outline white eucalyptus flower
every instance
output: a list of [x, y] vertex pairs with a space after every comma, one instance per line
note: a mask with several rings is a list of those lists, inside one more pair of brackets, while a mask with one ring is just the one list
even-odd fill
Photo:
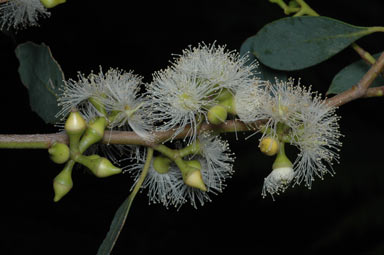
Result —
[[235, 111], [240, 120], [246, 123], [251, 123], [262, 119], [266, 116], [261, 112], [261, 106], [267, 106], [269, 100], [266, 93], [265, 87], [265, 83], [261, 81], [256, 81], [247, 87], [240, 87], [236, 92], [234, 96], [235, 107]]
[[294, 164], [295, 172], [295, 183], [299, 184], [304, 181], [305, 185], [310, 189], [315, 176], [316, 176], [323, 180], [324, 175], [328, 173], [332, 175], [335, 173], [332, 167], [333, 162], [339, 163], [339, 152], [342, 145], [340, 141], [341, 135], [338, 122], [341, 118], [335, 114], [336, 109], [335, 107], [331, 107], [317, 95], [315, 95], [311, 103], [301, 111], [302, 120], [301, 118], [302, 125], [299, 127], [295, 137], [291, 141], [291, 143], [299, 148], [300, 152]]
[[56, 115], [57, 117], [61, 117], [61, 119], [65, 119], [69, 113], [73, 108], [77, 108], [86, 118], [88, 120], [95, 116], [99, 116], [101, 115], [89, 100], [93, 98], [99, 97], [104, 94], [104, 89], [100, 83], [96, 82], [97, 75], [92, 73], [87, 76], [85, 76], [79, 72], [77, 81], [70, 79], [68, 81], [64, 81], [64, 85], [62, 89], [61, 93], [58, 98], [58, 104], [61, 109]]
[[[150, 168], [142, 187], [144, 189], [148, 189], [148, 197], [150, 203], [161, 203], [166, 207], [173, 206], [179, 209], [184, 203], [189, 202], [195, 209], [199, 204], [203, 205], [207, 202], [211, 201], [210, 195], [216, 195], [222, 192], [225, 187], [225, 183], [226, 179], [231, 177], [233, 172], [233, 154], [229, 152], [228, 143], [222, 140], [218, 136], [208, 135], [199, 135], [199, 151], [195, 154], [191, 154], [184, 159], [185, 164], [196, 168], [200, 171], [202, 180], [206, 188], [202, 189], [187, 185], [183, 176], [182, 172], [175, 163], [169, 160], [169, 164], [166, 170], [156, 167], [154, 162], [156, 159], [152, 160]], [[142, 171], [145, 162], [145, 155], [137, 156], [139, 163], [126, 167], [127, 171], [131, 173], [134, 178], [136, 183]]]
[[[161, 172], [155, 169], [154, 164], [154, 159], [152, 159], [150, 167], [143, 183], [140, 189], [148, 189], [147, 195], [150, 203], [156, 204], [161, 203], [167, 208], [171, 205], [176, 206], [180, 206], [186, 202], [185, 198], [182, 195], [180, 186], [185, 185], [183, 181], [184, 180], [180, 180], [180, 171], [175, 164], [169, 164], [169, 168], [167, 171]], [[134, 183], [132, 189], [136, 184], [142, 172], [145, 163], [146, 157], [146, 153], [141, 150], [137, 150], [135, 155], [132, 154], [130, 158], [126, 159], [132, 163], [124, 167], [124, 172], [130, 173], [134, 179]]]
[[248, 60], [247, 56], [241, 57], [238, 52], [226, 50], [226, 46], [215, 45], [215, 43], [207, 45], [204, 43], [192, 48], [191, 46], [187, 49], [183, 50], [182, 54], [175, 59], [174, 65], [176, 69], [178, 69], [187, 74], [199, 77], [199, 79], [209, 81], [214, 86], [219, 89], [225, 88], [233, 92], [239, 87], [245, 86], [246, 87], [251, 85], [255, 79], [253, 78], [256, 72], [258, 66], [256, 62], [250, 64], [246, 64]]
[[278, 195], [286, 190], [289, 186], [295, 175], [293, 170], [292, 167], [280, 167], [282, 168], [277, 168], [272, 171], [264, 180], [264, 183], [262, 193], [262, 197], [266, 197], [268, 192], [273, 198], [274, 195]]
[[149, 84], [147, 90], [149, 98], [151, 102], [152, 113], [151, 118], [156, 124], [158, 122], [157, 131], [174, 131], [171, 140], [179, 134], [187, 127], [189, 128], [188, 132], [185, 136], [190, 136], [189, 141], [195, 140], [197, 132], [197, 125], [206, 115], [209, 108], [217, 102], [212, 98], [212, 94], [216, 92], [216, 88], [210, 83], [205, 80], [201, 80], [195, 75], [187, 74], [171, 68], [167, 70], [155, 73], [153, 82]]
[[203, 180], [206, 185], [208, 190], [215, 193], [222, 192], [225, 187], [225, 180], [231, 177], [233, 173], [233, 163], [235, 158], [233, 153], [231, 153], [228, 142], [220, 138], [220, 136], [214, 135], [208, 133], [204, 133], [199, 135], [198, 139], [200, 146], [200, 152], [201, 156], [206, 160], [207, 170], [205, 174], [203, 174]]
[[167, 207], [171, 205], [175, 206], [180, 205], [187, 202], [180, 191], [180, 185], [185, 185], [182, 180], [179, 179], [180, 171], [176, 166], [172, 166], [167, 173], [160, 173], [155, 170], [153, 166], [153, 160], [147, 176], [143, 184], [142, 188], [148, 188], [148, 194], [147, 194], [150, 203], [160, 203]]
[[330, 106], [317, 94], [299, 84], [294, 85], [294, 81], [291, 79], [286, 82], [278, 81], [274, 84], [266, 87], [267, 100], [261, 101], [266, 103], [262, 103], [257, 113], [255, 113], [255, 120], [260, 119], [268, 120], [263, 129], [263, 136], [268, 135], [278, 140], [286, 142], [298, 148], [299, 152], [293, 167], [295, 174], [293, 184], [299, 184], [304, 181], [305, 185], [310, 189], [316, 175], [322, 179], [325, 173], [333, 174], [332, 164], [339, 159], [338, 152], [341, 145], [339, 139], [341, 136], [338, 123], [339, 119], [335, 112], [335, 108]]
[[40, 18], [50, 17], [50, 12], [44, 7], [40, 0], [10, 0], [0, 5], [0, 29], [8, 29], [12, 27], [15, 29], [19, 29], [24, 28], [28, 26], [38, 26], [37, 20]]
[[57, 115], [64, 119], [73, 108], [77, 108], [88, 121], [98, 116], [102, 116], [108, 119], [110, 128], [127, 129], [127, 126], [146, 140], [152, 140], [151, 132], [152, 126], [149, 119], [148, 104], [146, 100], [139, 95], [140, 87], [142, 84], [141, 77], [133, 74], [133, 72], [126, 72], [116, 69], [111, 69], [104, 74], [102, 70], [97, 74], [92, 73], [86, 77], [80, 73], [78, 76], [78, 81], [72, 80], [67, 81], [58, 100], [61, 109]]
[[132, 71], [126, 72], [116, 69], [110, 69], [107, 73], [103, 74], [101, 71], [96, 78], [96, 82], [103, 88], [103, 95], [99, 95], [97, 98], [100, 102], [113, 117], [112, 119], [110, 116], [110, 127], [122, 127], [128, 124], [134, 132], [135, 131], [139, 136], [151, 141], [152, 138], [150, 133], [152, 129], [149, 118], [151, 113], [148, 109], [149, 104], [144, 98], [140, 96], [140, 91], [142, 83], [142, 77], [135, 75]]

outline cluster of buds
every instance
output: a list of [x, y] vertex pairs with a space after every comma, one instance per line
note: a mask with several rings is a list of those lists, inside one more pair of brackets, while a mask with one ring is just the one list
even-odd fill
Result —
[[102, 178], [121, 173], [122, 169], [114, 166], [108, 159], [95, 154], [87, 156], [83, 154], [90, 146], [102, 140], [107, 122], [105, 118], [100, 117], [87, 124], [85, 120], [77, 110], [73, 110], [69, 115], [65, 123], [65, 130], [69, 138], [69, 148], [66, 144], [60, 143], [54, 143], [48, 150], [52, 161], [58, 164], [65, 164], [64, 168], [54, 179], [53, 183], [54, 193], [55, 191], [54, 201], [57, 202], [71, 190], [73, 186], [72, 175], [73, 166], [77, 163], [81, 164], [88, 168], [95, 176]]

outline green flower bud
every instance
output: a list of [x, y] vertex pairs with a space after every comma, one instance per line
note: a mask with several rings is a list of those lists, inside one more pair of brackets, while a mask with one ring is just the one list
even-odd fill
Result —
[[199, 170], [201, 170], [201, 165], [200, 161], [196, 160], [188, 160], [190, 161], [186, 161], [186, 164], [191, 167], [195, 168]]
[[225, 89], [222, 89], [221, 91], [215, 99], [221, 102], [222, 101], [229, 99], [233, 97], [232, 93], [227, 89], [223, 88]]
[[68, 135], [76, 135], [80, 137], [83, 133], [85, 130], [87, 125], [86, 122], [79, 112], [76, 110], [72, 110], [65, 123], [65, 129]]
[[191, 161], [186, 161], [186, 165], [189, 166], [185, 169], [181, 169], [183, 180], [185, 184], [191, 187], [196, 188], [197, 188], [203, 191], [207, 191], [207, 188], [202, 178], [201, 171], [201, 165], [199, 161], [197, 160], [189, 160]]
[[58, 5], [66, 2], [66, 0], [40, 0], [41, 3], [47, 8], [52, 8]]
[[219, 104], [223, 106], [227, 111], [229, 113], [233, 115], [234, 115], [238, 114], [236, 113], [235, 104], [235, 100], [232, 96], [231, 98], [229, 98], [220, 102]]
[[91, 104], [95, 107], [95, 109], [105, 116], [107, 115], [107, 113], [105, 109], [105, 106], [97, 99], [93, 97], [92, 97], [88, 99]]
[[72, 110], [65, 123], [65, 129], [69, 137], [70, 147], [71, 151], [76, 152], [78, 152], [79, 141], [87, 126], [86, 122], [78, 111], [74, 109], [75, 110]]
[[93, 144], [100, 141], [103, 138], [104, 134], [105, 127], [107, 126], [107, 121], [104, 117], [100, 117], [95, 120], [89, 123], [88, 127], [80, 141], [79, 148], [80, 152], [82, 153]]
[[159, 157], [155, 157], [153, 161], [153, 167], [158, 173], [163, 174], [168, 173], [168, 172], [170, 168], [170, 163], [172, 162], [169, 158], [161, 156], [157, 156]]
[[260, 141], [259, 146], [261, 152], [269, 156], [272, 156], [277, 154], [279, 150], [279, 144], [277, 140], [271, 137], [265, 137]]
[[207, 118], [208, 116], [208, 121], [213, 124], [216, 125], [220, 124], [226, 121], [227, 117], [227, 112], [226, 108], [221, 105], [216, 105], [212, 107], [208, 110]]
[[54, 202], [57, 202], [63, 197], [72, 189], [73, 185], [71, 174], [72, 174], [72, 169], [74, 164], [74, 160], [70, 160], [66, 165], [62, 171], [54, 178], [53, 183], [53, 187], [55, 195], [54, 198]]
[[56, 141], [48, 150], [49, 154], [52, 161], [58, 164], [62, 164], [68, 161], [68, 160], [70, 156], [70, 151], [67, 145], [62, 143], [57, 143]]
[[90, 169], [91, 172], [96, 176], [100, 178], [109, 177], [109, 176], [121, 173], [122, 169], [114, 166], [109, 160], [103, 157], [101, 157], [97, 155], [83, 156], [85, 155], [78, 155], [75, 160], [77, 162], [85, 166]]

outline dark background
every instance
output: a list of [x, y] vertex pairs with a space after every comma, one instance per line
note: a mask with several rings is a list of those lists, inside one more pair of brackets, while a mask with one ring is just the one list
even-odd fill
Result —
[[[296, 254], [384, 254], [384, 182], [382, 147], [384, 140], [380, 123], [384, 102], [382, 98], [357, 100], [341, 107], [337, 113], [342, 116], [341, 127], [344, 136], [340, 164], [335, 166], [336, 176], [315, 181], [311, 190], [301, 187], [290, 188], [274, 202], [270, 198], [262, 199], [261, 194], [263, 179], [270, 171], [272, 160], [257, 151], [257, 135], [245, 142], [241, 133], [237, 142], [232, 134], [226, 135], [237, 158], [235, 166], [236, 172], [224, 192], [197, 210], [185, 204], [178, 213], [174, 208], [166, 209], [160, 205], [149, 205], [145, 192], [138, 194], [113, 254], [171, 254], [196, 253], [203, 254], [233, 251], [237, 254], [281, 254], [286, 252]], [[40, 21], [41, 27], [23, 30], [12, 36], [0, 34], [0, 100], [1, 117], [0, 134], [23, 133], [27, 134], [57, 132], [56, 127], [46, 124], [34, 113], [30, 111], [28, 95], [17, 75], [18, 62], [14, 54], [15, 45], [27, 41], [50, 45], [53, 55], [60, 64], [67, 78], [75, 78], [78, 71], [87, 74], [92, 70], [98, 71], [100, 65], [106, 70], [111, 67], [133, 70], [150, 82], [152, 72], [166, 67], [173, 54], [200, 42], [226, 44], [229, 50], [239, 49], [242, 42], [267, 23], [285, 15], [279, 7], [266, 1], [181, 1], [170, 3], [163, 1], [79, 1], [69, 0], [65, 4], [51, 10], [51, 18]], [[129, 193], [132, 181], [127, 174], [98, 180], [79, 168], [73, 175], [74, 189], [58, 203], [53, 202], [52, 180], [63, 167], [50, 162], [46, 150], [4, 150], [0, 151], [2, 216], [0, 226], [0, 254], [95, 254], [105, 235], [116, 210]], [[307, 1], [320, 14], [338, 19], [354, 25], [369, 26], [383, 25], [384, 2], [377, 0], [361, 1], [328, 1]], [[317, 66], [289, 74], [324, 94], [334, 75], [345, 66], [360, 58], [352, 49], [347, 50]], [[373, 34], [357, 42], [372, 54], [383, 50], [384, 35]]]

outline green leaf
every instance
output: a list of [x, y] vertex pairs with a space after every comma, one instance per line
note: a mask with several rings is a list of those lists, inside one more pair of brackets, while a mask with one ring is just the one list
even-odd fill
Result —
[[[338, 94], [343, 92], [349, 89], [354, 85], [356, 85], [368, 70], [371, 66], [362, 60], [359, 60], [343, 68], [340, 72], [335, 75], [329, 88], [326, 94]], [[373, 82], [370, 87], [384, 86], [384, 79], [382, 76], [378, 76]], [[372, 56], [377, 59], [382, 53], [377, 53]]]
[[47, 123], [55, 123], [57, 120], [55, 116], [59, 109], [57, 103], [57, 95], [59, 91], [59, 88], [63, 86], [64, 75], [59, 65], [53, 57], [49, 48], [49, 47], [43, 44], [39, 45], [31, 42], [27, 42], [19, 45], [15, 50], [16, 55], [20, 63], [18, 70], [21, 80], [24, 85], [28, 90], [31, 108]]
[[109, 232], [108, 232], [106, 237], [101, 245], [98, 250], [97, 255], [109, 255], [111, 252], [124, 225], [133, 201], [137, 193], [141, 187], [148, 172], [151, 164], [154, 150], [153, 148], [147, 148], [147, 153], [146, 160], [139, 178], [137, 181], [135, 186], [131, 193], [128, 197], [119, 208], [116, 213], [112, 221]]
[[351, 25], [331, 18], [319, 16], [304, 16], [300, 17], [290, 17], [277, 20], [266, 25], [252, 38], [252, 44], [253, 54], [264, 64], [274, 69], [290, 71], [297, 70], [312, 66], [321, 62], [336, 54], [351, 44], [358, 39], [368, 34], [379, 31], [383, 31], [382, 27], [360, 27]]
[[274, 83], [276, 78], [280, 79], [281, 80], [286, 80], [287, 78], [285, 72], [274, 70], [260, 63], [257, 59], [253, 53], [253, 41], [255, 36], [254, 36], [247, 38], [243, 43], [240, 48], [240, 55], [242, 56], [247, 55], [249, 61], [245, 64], [249, 64], [255, 61], [259, 62], [259, 66], [258, 70], [261, 74], [255, 73], [255, 75], [263, 80], [268, 81], [272, 83]]
[[98, 250], [97, 255], [109, 255], [113, 248], [122, 229], [125, 223], [127, 216], [132, 204], [135, 194], [133, 193], [124, 201], [116, 212], [111, 224], [110, 229]]

